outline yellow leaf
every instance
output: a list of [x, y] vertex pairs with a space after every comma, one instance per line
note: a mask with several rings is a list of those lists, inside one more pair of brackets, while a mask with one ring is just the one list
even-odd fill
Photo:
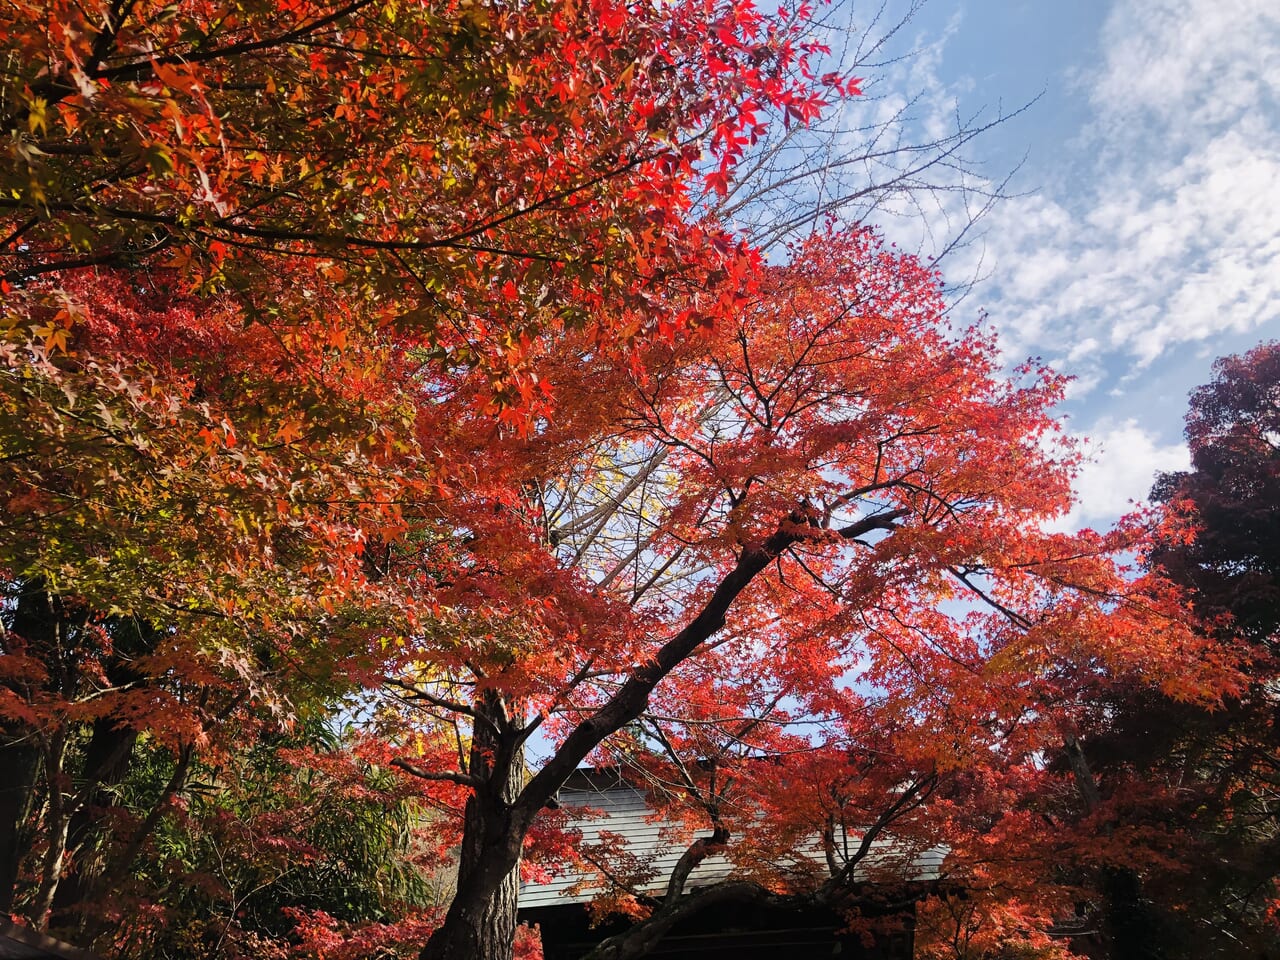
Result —
[[47, 101], [41, 97], [36, 97], [30, 103], [28, 115], [28, 126], [30, 134], [44, 133], [47, 128], [46, 112], [48, 105]]

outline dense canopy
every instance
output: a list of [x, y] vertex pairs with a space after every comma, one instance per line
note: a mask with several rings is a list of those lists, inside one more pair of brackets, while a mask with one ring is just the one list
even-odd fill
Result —
[[[608, 1], [99, 2], [13, 3], [0, 17], [0, 113], [10, 134], [0, 175], [0, 767], [0, 908], [112, 956], [369, 956], [383, 947], [438, 958], [536, 956], [536, 935], [515, 928], [517, 876], [575, 858], [601, 876], [601, 909], [636, 920], [611, 949], [631, 957], [700, 898], [680, 898], [690, 869], [714, 851], [731, 860], [733, 894], [856, 907], [849, 882], [881, 838], [904, 854], [874, 877], [886, 891], [902, 884], [901, 862], [926, 847], [950, 852], [939, 883], [920, 889], [923, 950], [1059, 949], [1044, 934], [1098, 871], [1151, 847], [1140, 833], [1099, 826], [1100, 799], [1084, 754], [1117, 689], [1207, 707], [1244, 690], [1235, 640], [1194, 628], [1194, 609], [1173, 584], [1123, 565], [1146, 550], [1138, 518], [1110, 532], [1057, 533], [1077, 460], [1052, 413], [1065, 382], [1036, 361], [1004, 370], [992, 334], [954, 321], [936, 269], [835, 218], [769, 257], [717, 219], [716, 198], [751, 174], [750, 151], [768, 124], [806, 124], [830, 98], [859, 96], [857, 79], [817, 68], [825, 51], [806, 39], [807, 8], [764, 14], [742, 0], [616, 5]], [[635, 770], [690, 844], [661, 901], [642, 893], [647, 867], [615, 848], [585, 849], [553, 796], [575, 769], [591, 762]], [[793, 856], [818, 836], [826, 864]]]

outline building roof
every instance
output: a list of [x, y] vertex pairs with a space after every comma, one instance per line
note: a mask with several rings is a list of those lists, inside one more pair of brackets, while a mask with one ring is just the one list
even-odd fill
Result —
[[[654, 876], [643, 892], [659, 894], [665, 891], [667, 880], [689, 841], [680, 838], [681, 828], [654, 810], [640, 789], [622, 779], [616, 771], [583, 771], [578, 771], [558, 794], [561, 807], [591, 810], [593, 814], [576, 822], [582, 833], [584, 845], [598, 841], [603, 832], [620, 836], [629, 854], [648, 861]], [[867, 872], [874, 867], [895, 867], [903, 880], [921, 881], [937, 879], [946, 850], [939, 848], [909, 853], [889, 838], [873, 842], [870, 854], [854, 875], [854, 882], [867, 879]], [[519, 899], [521, 909], [588, 902], [604, 891], [589, 884], [591, 876], [569, 867], [548, 881], [522, 884]], [[691, 874], [686, 888], [693, 889], [723, 880], [733, 871], [731, 862], [718, 854], [701, 862]], [[815, 834], [812, 843], [798, 853], [816, 863], [826, 862], [820, 840]], [[850, 843], [860, 839], [850, 835]]]
[[95, 955], [87, 951], [33, 930], [5, 921], [0, 921], [0, 960], [99, 960]]

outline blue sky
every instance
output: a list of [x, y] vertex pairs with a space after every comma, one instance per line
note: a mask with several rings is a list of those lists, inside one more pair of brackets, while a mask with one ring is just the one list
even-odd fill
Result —
[[[1077, 482], [1081, 502], [1068, 525], [1103, 525], [1147, 494], [1154, 473], [1186, 464], [1180, 429], [1189, 390], [1210, 378], [1212, 359], [1280, 336], [1280, 1], [1266, 0], [1122, 0], [1064, 3], [1045, 0], [931, 0], [898, 37], [898, 48], [914, 56], [884, 68], [869, 90], [888, 99], [920, 91], [918, 123], [945, 123], [957, 107], [962, 114], [1007, 112], [1039, 96], [1030, 109], [982, 137], [968, 152], [984, 162], [980, 172], [994, 179], [1023, 161], [1003, 200], [982, 219], [981, 238], [943, 261], [948, 277], [981, 277], [957, 311], [962, 322], [985, 310], [1011, 360], [1035, 354], [1077, 378], [1065, 407], [1070, 431], [1089, 438], [1094, 457]], [[948, 198], [924, 213], [934, 228], [922, 251], [946, 236]], [[885, 224], [891, 238], [920, 245], [909, 216]]]

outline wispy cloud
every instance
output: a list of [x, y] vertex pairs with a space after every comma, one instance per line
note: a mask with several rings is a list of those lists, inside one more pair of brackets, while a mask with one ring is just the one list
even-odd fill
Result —
[[1275, 106], [1280, 84], [1280, 6], [1267, 0], [1124, 0], [1114, 6], [1103, 28], [1103, 67], [1090, 87], [1101, 125], [1116, 134], [1115, 127], [1136, 120], [1150, 122], [1169, 134], [1182, 134], [1194, 144], [1200, 130], [1236, 123], [1242, 116]]
[[1086, 85], [1095, 116], [1073, 143], [1074, 166], [1062, 179], [1067, 189], [1018, 199], [1000, 209], [989, 223], [987, 257], [995, 263], [993, 315], [1006, 336], [1009, 352], [1067, 356], [1086, 369], [1108, 357], [1145, 368], [1176, 344], [1208, 340], [1225, 332], [1245, 332], [1280, 315], [1280, 112], [1280, 6], [1270, 0], [1121, 1], [1115, 5], [1101, 32], [1101, 65], [1094, 71], [1075, 70], [1073, 82]]

